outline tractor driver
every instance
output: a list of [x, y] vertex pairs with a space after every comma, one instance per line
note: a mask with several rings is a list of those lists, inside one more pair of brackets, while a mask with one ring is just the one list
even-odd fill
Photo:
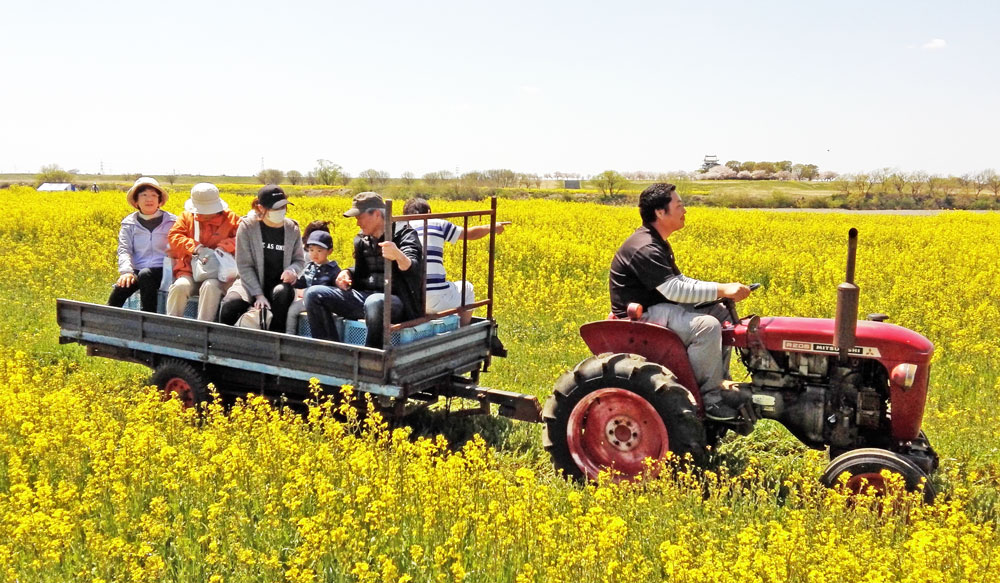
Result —
[[610, 271], [610, 295], [613, 315], [617, 318], [626, 318], [629, 303], [639, 303], [643, 308], [642, 321], [668, 328], [677, 334], [686, 346], [695, 378], [699, 385], [707, 417], [721, 421], [736, 419], [736, 409], [723, 401], [722, 382], [728, 376], [730, 350], [722, 351], [721, 322], [729, 315], [724, 306], [717, 304], [702, 310], [694, 310], [694, 304], [721, 298], [739, 301], [750, 295], [750, 287], [741, 283], [720, 283], [701, 281], [684, 276], [675, 262], [673, 252], [667, 240], [670, 235], [684, 227], [686, 211], [674, 184], [656, 183], [648, 187], [641, 193], [638, 205], [643, 224], [619, 248], [612, 261]]

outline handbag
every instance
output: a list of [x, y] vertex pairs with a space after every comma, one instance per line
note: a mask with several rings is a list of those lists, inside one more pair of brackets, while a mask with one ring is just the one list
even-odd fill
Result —
[[268, 331], [271, 322], [272, 314], [268, 308], [259, 309], [255, 307], [251, 307], [248, 311], [241, 315], [235, 324], [236, 327], [247, 328]]
[[[203, 247], [192, 259], [192, 277], [195, 282], [202, 282], [208, 279], [217, 279], [225, 284], [238, 276], [238, 269], [235, 258], [232, 254], [219, 249], [211, 249]], [[200, 232], [199, 225], [196, 220], [194, 228], [195, 240], [200, 243]]]
[[218, 259], [214, 252], [215, 250], [202, 247], [192, 259], [192, 276], [194, 281], [199, 283], [209, 279], [218, 279], [219, 266]]

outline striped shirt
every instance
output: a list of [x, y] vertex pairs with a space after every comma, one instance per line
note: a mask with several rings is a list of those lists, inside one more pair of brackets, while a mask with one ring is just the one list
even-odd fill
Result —
[[[427, 291], [436, 291], [448, 288], [446, 272], [443, 262], [444, 242], [455, 243], [462, 237], [463, 229], [443, 219], [427, 219], [427, 226]], [[417, 233], [419, 241], [423, 244], [424, 238], [424, 220], [413, 220], [408, 223]]]

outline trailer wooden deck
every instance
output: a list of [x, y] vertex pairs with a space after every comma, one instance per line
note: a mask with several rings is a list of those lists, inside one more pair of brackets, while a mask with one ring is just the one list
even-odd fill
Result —
[[184, 361], [198, 367], [223, 395], [241, 395], [251, 392], [294, 403], [302, 403], [309, 397], [308, 384], [314, 378], [329, 392], [349, 384], [357, 390], [403, 402], [412, 397], [425, 401], [439, 397], [457, 397], [477, 400], [484, 407], [491, 402], [500, 406], [499, 414], [525, 420], [537, 421], [539, 408], [536, 397], [478, 386], [479, 374], [489, 367], [496, 326], [490, 319], [475, 319], [470, 325], [407, 344], [380, 349], [250, 329], [64, 299], [56, 300], [61, 343], [75, 342], [87, 346], [88, 354], [139, 363], [154, 369], [167, 359]]

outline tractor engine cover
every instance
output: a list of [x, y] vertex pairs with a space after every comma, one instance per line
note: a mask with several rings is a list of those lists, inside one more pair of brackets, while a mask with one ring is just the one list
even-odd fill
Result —
[[[805, 386], [830, 385], [836, 375], [828, 368], [840, 353], [834, 343], [834, 319], [778, 317], [763, 317], [747, 327], [748, 318], [724, 332], [724, 343], [738, 348], [753, 376], [754, 390], [806, 392]], [[877, 362], [884, 371], [900, 371], [886, 378], [892, 414], [888, 429], [892, 439], [898, 442], [918, 440], [925, 406], [933, 344], [922, 335], [902, 327], [884, 322], [858, 321], [854, 348], [849, 351], [848, 359], [855, 370], [864, 362]], [[853, 385], [854, 390], [861, 391], [850, 406], [857, 408], [857, 414], [849, 425], [867, 427], [878, 426], [881, 422], [880, 409], [873, 406], [873, 399], [880, 398], [878, 385], [874, 385], [866, 392], [863, 386]], [[794, 421], [801, 431], [810, 436], [815, 436], [815, 411], [805, 417]], [[831, 424], [841, 423], [838, 405], [825, 416], [836, 415]], [[786, 402], [784, 419], [788, 419], [794, 405]], [[846, 429], [838, 427], [835, 433], [846, 438]], [[804, 404], [798, 404], [799, 412], [804, 414]], [[814, 402], [807, 395], [806, 402]]]

